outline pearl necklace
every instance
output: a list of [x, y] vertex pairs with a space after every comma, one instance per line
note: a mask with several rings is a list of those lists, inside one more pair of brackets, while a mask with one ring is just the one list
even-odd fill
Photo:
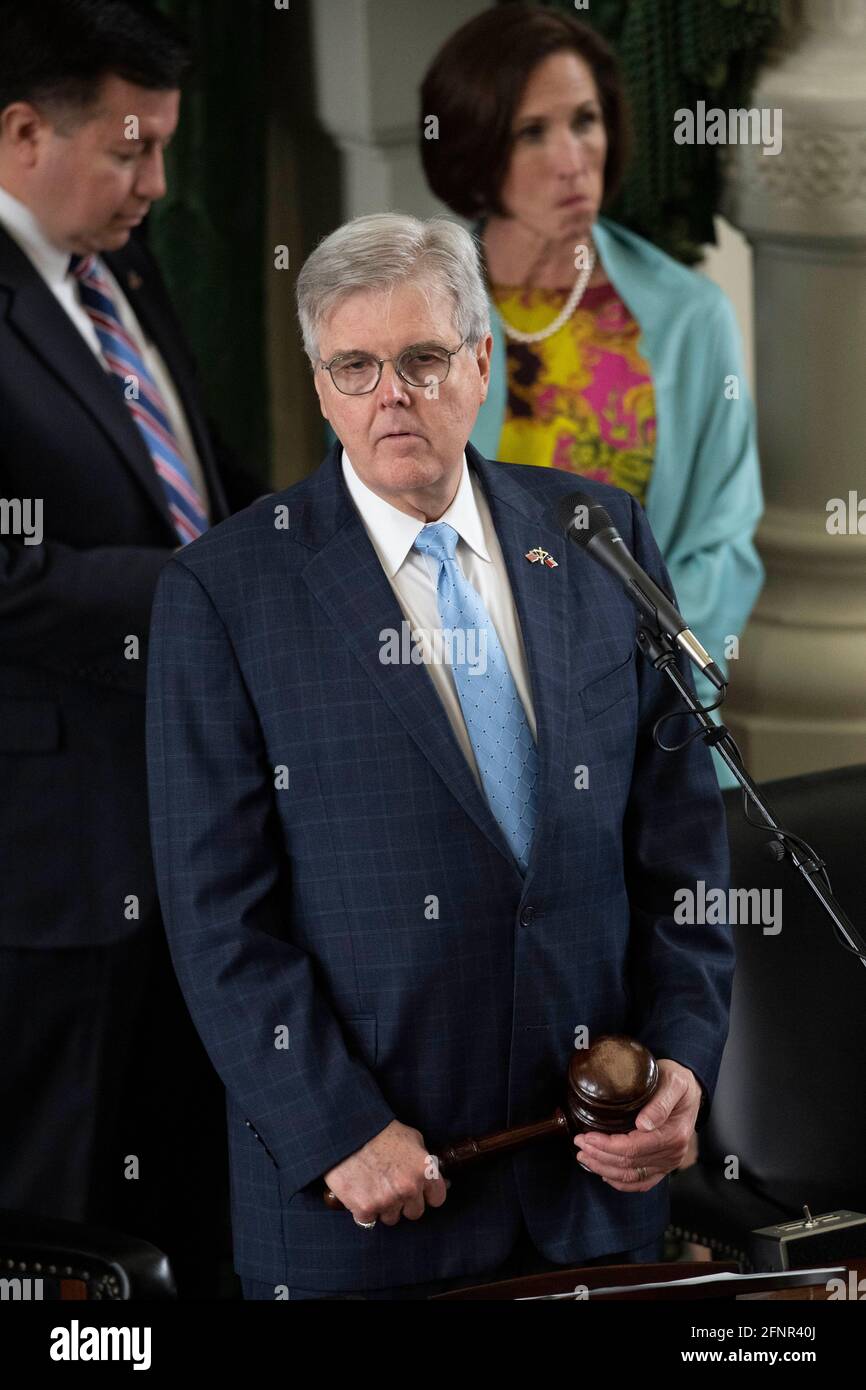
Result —
[[596, 255], [594, 245], [590, 245], [588, 263], [580, 272], [567, 301], [556, 318], [547, 328], [533, 332], [525, 332], [508, 323], [500, 311], [500, 318], [506, 333], [510, 338], [523, 343], [533, 343], [543, 341], [558, 331], [571, 317], [580, 303], [593, 272], [596, 262]]

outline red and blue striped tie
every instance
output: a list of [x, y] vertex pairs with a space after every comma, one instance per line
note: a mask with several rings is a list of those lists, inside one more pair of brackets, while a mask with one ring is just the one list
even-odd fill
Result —
[[133, 399], [125, 388], [124, 399], [137, 425], [163, 485], [178, 537], [185, 544], [195, 539], [208, 529], [209, 523], [203, 500], [192, 479], [173, 428], [163, 396], [118, 314], [109, 285], [94, 254], [84, 257], [73, 255], [70, 262], [70, 270], [79, 282], [81, 301], [96, 330], [104, 358], [112, 373], [127, 386], [131, 377], [138, 386]]

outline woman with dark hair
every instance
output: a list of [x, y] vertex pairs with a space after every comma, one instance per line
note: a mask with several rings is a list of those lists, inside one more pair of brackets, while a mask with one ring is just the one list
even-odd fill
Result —
[[[422, 158], [430, 189], [457, 214], [474, 221], [489, 292], [494, 343], [490, 389], [470, 440], [487, 458], [562, 468], [623, 486], [643, 504], [673, 581], [682, 613], [721, 666], [731, 653], [730, 640], [741, 632], [761, 587], [764, 572], [751, 539], [763, 508], [752, 406], [745, 379], [738, 329], [730, 303], [713, 281], [684, 267], [636, 234], [599, 215], [618, 190], [628, 155], [628, 118], [615, 57], [599, 34], [567, 15], [533, 5], [515, 4], [485, 10], [451, 36], [434, 59], [421, 86]], [[710, 699], [713, 687], [698, 675], [698, 694]]]

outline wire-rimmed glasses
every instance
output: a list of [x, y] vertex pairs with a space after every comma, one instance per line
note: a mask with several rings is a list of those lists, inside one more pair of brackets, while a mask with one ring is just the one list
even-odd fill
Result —
[[358, 351], [337, 354], [328, 364], [320, 359], [319, 366], [328, 371], [335, 386], [342, 394], [351, 395], [365, 394], [375, 390], [379, 383], [384, 363], [392, 360], [396, 372], [407, 385], [420, 388], [444, 382], [448, 375], [452, 358], [469, 339], [464, 338], [455, 350], [449, 350], [438, 343], [423, 343], [410, 345], [395, 358], [378, 359], [371, 354]]

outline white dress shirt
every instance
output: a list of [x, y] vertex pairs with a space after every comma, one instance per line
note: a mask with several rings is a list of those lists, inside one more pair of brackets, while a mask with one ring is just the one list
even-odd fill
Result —
[[[536, 723], [524, 645], [506, 567], [483, 487], [477, 477], [470, 473], [464, 452], [459, 486], [450, 507], [436, 520], [450, 524], [459, 535], [455, 556], [465, 578], [481, 596], [500, 641], [533, 737], [537, 741]], [[343, 448], [342, 469], [349, 492], [411, 630], [431, 633], [442, 630], [436, 587], [438, 564], [412, 547], [425, 523], [392, 506], [362, 482]], [[427, 661], [426, 665], [455, 735], [480, 788], [481, 781], [450, 664], [446, 661]]]
[[[110, 374], [111, 370], [104, 360], [95, 327], [79, 297], [76, 278], [69, 272], [70, 253], [57, 247], [48, 240], [30, 209], [0, 185], [0, 223], [32, 263], [105, 371]], [[105, 262], [99, 258], [100, 268], [107, 281], [123, 327], [136, 345], [143, 362], [151, 373], [161, 393], [183, 457], [209, 516], [209, 502], [203, 471], [181, 401], [162, 356], [147, 336], [121, 288]]]

